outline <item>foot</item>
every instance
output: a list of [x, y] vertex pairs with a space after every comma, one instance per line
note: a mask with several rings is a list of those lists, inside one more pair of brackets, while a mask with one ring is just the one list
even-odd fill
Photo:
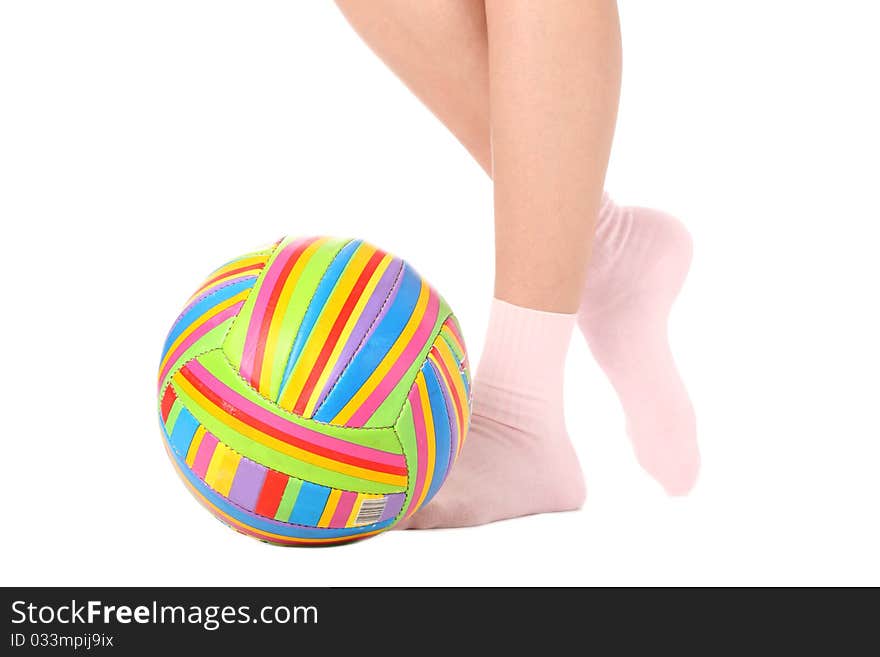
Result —
[[585, 499], [585, 485], [575, 451], [561, 423], [555, 423], [538, 432], [515, 427], [487, 416], [478, 414], [478, 399], [475, 399], [475, 409], [467, 439], [459, 459], [442, 488], [428, 505], [402, 524], [400, 528], [417, 529], [472, 526], [532, 514], [574, 510], [581, 507]]
[[578, 509], [585, 499], [584, 482], [575, 452], [565, 429], [562, 396], [564, 364], [575, 319], [574, 315], [537, 311], [494, 300], [485, 345], [473, 386], [473, 413], [470, 428], [459, 459], [436, 497], [400, 526], [416, 529], [471, 526], [525, 515]]
[[690, 267], [692, 248], [690, 235], [678, 220], [658, 211], [642, 208], [618, 207], [606, 198], [597, 233], [593, 258], [578, 318], [579, 325], [595, 358], [616, 390], [626, 416], [628, 433], [640, 464], [672, 495], [684, 495], [694, 486], [700, 466], [694, 411], [672, 356], [667, 335], [667, 321], [671, 307]]

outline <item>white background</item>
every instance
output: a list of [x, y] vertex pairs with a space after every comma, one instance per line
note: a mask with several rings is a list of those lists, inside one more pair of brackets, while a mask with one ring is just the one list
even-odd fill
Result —
[[880, 584], [880, 398], [878, 221], [880, 9], [867, 2], [728, 2], [628, 0], [622, 8], [626, 78], [608, 188], [621, 201], [655, 205], [681, 216], [696, 237], [695, 263], [671, 322], [675, 349], [698, 411], [704, 467], [699, 484], [688, 499], [668, 499], [632, 458], [615, 397], [578, 337], [571, 350], [567, 381], [568, 420], [589, 484], [584, 510], [466, 530], [388, 533], [353, 546], [316, 550], [274, 548], [234, 533], [213, 519], [187, 493], [165, 457], [156, 417], [153, 380], [164, 335], [190, 292], [212, 268], [238, 253], [291, 233], [362, 236], [407, 258], [442, 291], [460, 317], [474, 361], [478, 359], [492, 289], [491, 186], [466, 153], [359, 41], [330, 2], [3, 2], [0, 6], [0, 213], [4, 299], [1, 325], [4, 354], [2, 446], [3, 584], [187, 585], [504, 584]]

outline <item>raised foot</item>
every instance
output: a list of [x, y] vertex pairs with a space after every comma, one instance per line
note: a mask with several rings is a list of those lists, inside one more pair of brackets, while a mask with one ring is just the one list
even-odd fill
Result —
[[641, 466], [658, 481], [670, 495], [684, 495], [693, 487], [698, 475], [700, 464], [694, 411], [673, 357], [667, 334], [667, 322], [671, 307], [685, 279], [691, 262], [692, 244], [689, 232], [677, 219], [659, 211], [643, 208], [620, 207], [618, 221], [625, 229], [626, 237], [608, 260], [607, 266], [588, 278], [578, 321], [595, 358], [616, 390], [627, 419], [627, 430]]

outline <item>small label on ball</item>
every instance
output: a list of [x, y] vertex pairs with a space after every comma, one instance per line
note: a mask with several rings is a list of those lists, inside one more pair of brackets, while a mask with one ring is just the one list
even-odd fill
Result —
[[387, 497], [383, 497], [377, 498], [367, 498], [362, 501], [360, 508], [354, 522], [356, 526], [371, 524], [378, 522], [380, 519], [387, 503]]

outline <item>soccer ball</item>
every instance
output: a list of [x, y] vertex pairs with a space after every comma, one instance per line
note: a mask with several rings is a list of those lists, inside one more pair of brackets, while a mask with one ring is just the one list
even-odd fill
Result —
[[187, 487], [214, 515], [238, 531], [271, 543], [286, 545], [323, 545], [353, 541], [385, 531], [426, 504], [438, 491], [461, 449], [470, 418], [470, 379], [467, 356], [460, 328], [448, 305], [409, 264], [361, 240], [315, 237], [283, 239], [271, 247], [234, 259], [213, 272], [189, 300], [167, 336], [159, 370], [159, 411], [167, 451]]

